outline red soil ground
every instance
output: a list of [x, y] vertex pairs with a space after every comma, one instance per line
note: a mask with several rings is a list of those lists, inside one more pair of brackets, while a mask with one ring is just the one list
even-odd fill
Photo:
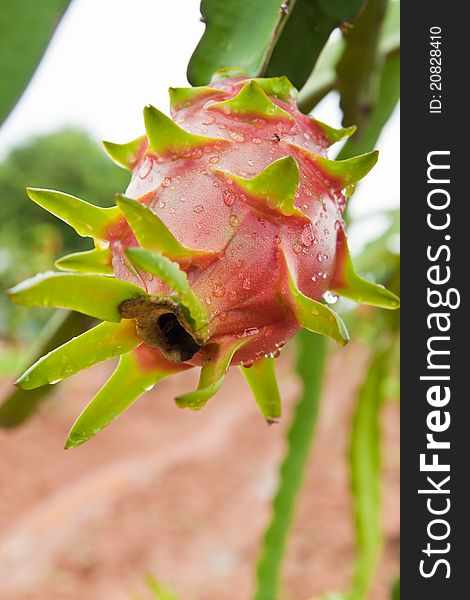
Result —
[[[277, 478], [277, 470], [284, 448], [284, 433], [298, 389], [287, 352], [278, 362], [285, 413], [281, 425], [268, 427], [261, 418], [239, 371], [232, 369], [222, 390], [200, 414], [177, 409], [170, 399], [194, 385], [198, 374], [189, 372], [165, 381], [136, 403], [124, 416], [90, 442], [75, 450], [62, 450], [67, 431], [80, 409], [106, 378], [113, 365], [102, 365], [85, 374], [77, 375], [58, 387], [39, 415], [21, 428], [0, 434], [0, 596], [1, 600], [131, 600], [138, 591], [145, 595], [143, 580], [147, 571], [179, 593], [181, 600], [249, 600], [253, 591], [254, 567]], [[346, 591], [355, 555], [347, 468], [348, 432], [365, 354], [363, 349], [352, 344], [331, 357], [315, 442], [286, 557], [283, 574], [283, 600], [306, 599], [328, 591]], [[383, 408], [383, 510], [384, 548], [370, 600], [388, 600], [390, 583], [398, 573], [398, 404], [391, 402]], [[3, 382], [0, 392], [6, 393], [10, 382]]]

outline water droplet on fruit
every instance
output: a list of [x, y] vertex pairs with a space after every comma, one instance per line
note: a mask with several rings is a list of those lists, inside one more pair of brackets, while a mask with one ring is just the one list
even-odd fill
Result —
[[240, 259], [236, 261], [236, 267], [239, 269], [243, 267], [245, 263], [244, 262], [242, 259]]
[[167, 177], [165, 177], [162, 182], [162, 186], [164, 187], [168, 187], [170, 185], [171, 181], [171, 179]]
[[146, 178], [150, 172], [152, 168], [152, 164], [153, 162], [152, 158], [147, 156], [144, 160], [139, 171], [139, 177], [142, 179]]
[[251, 287], [251, 282], [249, 278], [245, 278], [243, 281], [243, 287], [245, 290], [249, 290]]
[[232, 214], [230, 217], [229, 222], [230, 220], [230, 225], [235, 228], [236, 227], [238, 227], [240, 223], [239, 219], [236, 215]]
[[229, 115], [231, 113], [231, 109], [229, 107], [225, 106], [222, 109], [224, 113], [224, 114]]
[[317, 281], [317, 276], [315, 273], [311, 278], [312, 281], [315, 282]]
[[181, 202], [186, 202], [187, 200], [187, 196], [183, 195], [182, 194], [180, 198]]
[[248, 360], [244, 361], [241, 361], [240, 365], [247, 369], [252, 367], [254, 363], [254, 361], [252, 360]]
[[277, 348], [281, 349], [282, 348], [284, 347], [286, 342], [283, 340], [280, 341], [275, 344]]
[[336, 220], [334, 224], [334, 227], [336, 231], [339, 231], [342, 225], [340, 221], [338, 220]]
[[302, 246], [296, 242], [293, 242], [293, 249], [296, 254], [299, 254], [302, 250]]
[[324, 235], [326, 238], [329, 234], [329, 229], [325, 228], [324, 231]]
[[145, 392], [147, 392], [151, 391], [154, 387], [154, 385], [151, 385], [145, 388]]
[[273, 239], [274, 244], [279, 245], [281, 242], [281, 238], [280, 236], [276, 234]]
[[253, 160], [249, 159], [251, 160], [248, 160], [247, 162], [249, 166], [253, 166], [254, 162], [253, 164]]
[[323, 298], [327, 304], [333, 305], [334, 304], [338, 301], [338, 296], [335, 294], [329, 291], [327, 291], [323, 294]]
[[261, 144], [261, 139], [257, 137], [253, 137], [252, 140], [253, 143], [258, 145]]
[[158, 208], [163, 208], [167, 205], [166, 204], [164, 201], [160, 201], [162, 202], [159, 202], [158, 206], [160, 207]]
[[215, 118], [211, 116], [209, 116], [201, 123], [204, 125], [210, 125], [214, 123], [215, 122]]
[[217, 156], [214, 156], [210, 158], [209, 161], [212, 164], [217, 164], [220, 160], [221, 159]]
[[310, 226], [308, 224], [303, 230], [301, 235], [301, 239], [302, 243], [306, 246], [311, 246], [313, 242], [313, 234]]
[[230, 190], [226, 189], [223, 193], [223, 200], [225, 205], [229, 206], [233, 205], [234, 202], [236, 198], [236, 195]]
[[204, 207], [203, 206], [199, 204], [200, 205], [195, 206], [195, 208], [193, 209], [195, 213], [202, 213], [204, 211]]
[[318, 262], [322, 262], [327, 259], [328, 259], [328, 255], [324, 253], [320, 252], [318, 252], [317, 256]]
[[220, 187], [220, 183], [217, 181], [213, 181], [212, 185], [214, 185], [212, 186], [216, 188]]
[[235, 291], [231, 290], [228, 294], [229, 299], [233, 301], [237, 299], [237, 295]]
[[224, 297], [225, 293], [225, 287], [221, 284], [217, 284], [212, 291], [212, 295], [217, 298], [221, 298]]
[[250, 336], [257, 335], [259, 332], [259, 328], [255, 327], [249, 327], [251, 328], [246, 328], [243, 333], [243, 336]]
[[239, 143], [240, 143], [244, 142], [244, 138], [245, 139], [243, 134], [237, 132], [231, 131], [229, 134], [231, 139]]

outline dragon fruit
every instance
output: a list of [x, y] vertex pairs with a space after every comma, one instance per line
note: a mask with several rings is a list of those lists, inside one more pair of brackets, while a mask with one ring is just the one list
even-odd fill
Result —
[[240, 365], [266, 420], [275, 420], [282, 414], [273, 363], [283, 345], [302, 327], [345, 344], [348, 340], [347, 330], [339, 315], [321, 300], [326, 291], [375, 306], [398, 308], [398, 299], [383, 287], [359, 278], [352, 266], [342, 217], [348, 193], [378, 160], [376, 151], [339, 162], [327, 159], [328, 146], [353, 134], [355, 128], [334, 129], [300, 112], [296, 103], [297, 91], [285, 77], [252, 78], [234, 69], [218, 72], [207, 87], [169, 88], [172, 119], [150, 105], [143, 109], [146, 134], [127, 144], [102, 143], [115, 163], [130, 170], [133, 175], [125, 195], [116, 195], [116, 207], [101, 208], [61, 192], [41, 189], [27, 189], [31, 199], [73, 227], [79, 235], [94, 238], [95, 249], [65, 256], [55, 263], [60, 272], [41, 273], [9, 290], [12, 301], [23, 304], [68, 308], [105, 321], [38, 360], [16, 382], [26, 390], [53, 383], [100, 362], [120, 355], [120, 362], [111, 377], [78, 418], [69, 435], [66, 447], [78, 446], [107, 425], [144, 392], [166, 376], [193, 367], [201, 367], [198, 388], [176, 398], [178, 406], [199, 410], [219, 389], [230, 365]]

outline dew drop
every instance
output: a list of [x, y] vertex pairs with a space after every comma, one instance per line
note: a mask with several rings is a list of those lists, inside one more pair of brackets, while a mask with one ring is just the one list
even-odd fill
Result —
[[308, 224], [303, 230], [301, 236], [301, 240], [304, 245], [308, 247], [312, 245], [313, 241], [313, 234], [310, 226]]
[[237, 293], [235, 291], [231, 290], [228, 294], [229, 299], [233, 301], [237, 299]]
[[171, 179], [167, 177], [165, 177], [162, 182], [162, 186], [164, 187], [168, 187], [170, 185], [171, 181]]
[[236, 227], [238, 227], [240, 223], [239, 219], [236, 215], [232, 214], [230, 217], [229, 221], [231, 226], [235, 228]]
[[217, 181], [213, 181], [212, 185], [214, 185], [212, 186], [216, 188], [220, 187], [220, 183]]
[[324, 236], [326, 237], [329, 236], [329, 229], [327, 228], [325, 228], [323, 234], [324, 232]]
[[217, 298], [221, 298], [224, 297], [225, 293], [225, 287], [221, 284], [217, 284], [212, 291], [212, 295]]
[[253, 143], [258, 145], [261, 144], [261, 139], [257, 137], [253, 137], [252, 140]]
[[336, 231], [339, 231], [342, 225], [340, 221], [338, 220], [336, 220], [334, 224], [334, 227]]
[[210, 158], [209, 161], [212, 164], [217, 164], [220, 160], [221, 159], [217, 156], [214, 156]]
[[243, 267], [245, 263], [244, 262], [242, 259], [240, 259], [236, 261], [236, 267], [239, 269]]
[[257, 335], [259, 332], [259, 328], [257, 327], [249, 327], [251, 328], [246, 328], [243, 333], [244, 337], [249, 336]]
[[293, 245], [293, 249], [296, 254], [299, 254], [302, 250], [302, 246], [296, 242], [294, 242]]
[[253, 166], [254, 162], [253, 164], [253, 160], [249, 159], [251, 160], [248, 160], [247, 162], [249, 166]]
[[159, 208], [163, 208], [167, 205], [166, 204], [164, 201], [160, 201], [158, 205]]
[[192, 210], [196, 213], [202, 213], [204, 211], [204, 207], [203, 206], [199, 204], [200, 205], [194, 206], [196, 207]]
[[241, 361], [240, 365], [247, 369], [252, 367], [254, 363], [254, 361], [252, 360], [244, 360], [246, 361]]
[[243, 134], [237, 132], [231, 131], [229, 134], [231, 139], [239, 143], [240, 143], [244, 142], [244, 138], [245, 139]]
[[215, 118], [211, 116], [209, 116], [201, 123], [204, 125], [210, 125], [214, 123], [215, 122]]
[[236, 197], [236, 195], [230, 190], [226, 189], [223, 193], [223, 198], [224, 204], [228, 206], [232, 206], [235, 201]]
[[279, 245], [281, 242], [281, 238], [280, 236], [276, 234], [273, 239], [274, 244]]
[[338, 296], [335, 294], [329, 291], [327, 291], [323, 294], [323, 298], [327, 304], [333, 305], [334, 304], [338, 301]]
[[153, 162], [152, 158], [147, 156], [142, 164], [142, 165], [139, 171], [139, 176], [141, 179], [145, 179], [148, 175], [150, 172], [152, 168], [152, 162]]

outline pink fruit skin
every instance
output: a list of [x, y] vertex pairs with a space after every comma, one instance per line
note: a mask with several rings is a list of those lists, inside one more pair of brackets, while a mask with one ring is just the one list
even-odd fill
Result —
[[[191, 287], [210, 312], [209, 338], [207, 343], [220, 342], [227, 338], [252, 337], [234, 356], [231, 364], [248, 364], [266, 355], [277, 355], [284, 343], [298, 331], [299, 326], [285, 298], [288, 293], [284, 252], [295, 275], [298, 288], [308, 297], [319, 301], [334, 276], [338, 232], [343, 229], [342, 215], [346, 201], [339, 182], [326, 175], [301, 148], [326, 157], [328, 142], [321, 128], [297, 109], [295, 99], [283, 101], [271, 96], [273, 102], [293, 116], [293, 120], [278, 118], [270, 120], [253, 115], [226, 114], [225, 110], [210, 108], [211, 104], [233, 98], [246, 81], [243, 77], [218, 80], [210, 86], [222, 92], [196, 99], [183, 108], [173, 111], [172, 117], [179, 126], [191, 133], [221, 139], [214, 145], [193, 149], [184, 157], [162, 157], [147, 149], [144, 141], [126, 195], [147, 205], [166, 225], [184, 247], [216, 254], [197, 266], [189, 260], [179, 264], [187, 273]], [[300, 171], [300, 181], [294, 204], [308, 219], [260, 211], [235, 182], [221, 179], [214, 171], [221, 170], [243, 178], [252, 178], [276, 160], [290, 155], [296, 158]], [[135, 283], [151, 294], [170, 294], [171, 290], [160, 280], [130, 266], [124, 254], [124, 249], [138, 244], [127, 223], [123, 220], [108, 232], [116, 277]], [[200, 351], [189, 363], [201, 364]]]

